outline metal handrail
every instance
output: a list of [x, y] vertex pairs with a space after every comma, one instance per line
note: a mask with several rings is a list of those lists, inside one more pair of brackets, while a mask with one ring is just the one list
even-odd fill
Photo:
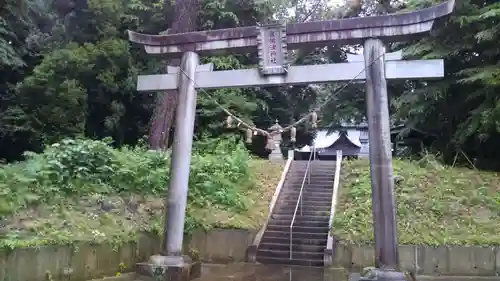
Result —
[[[290, 226], [290, 250], [289, 248], [290, 256], [290, 261], [292, 258], [292, 251], [293, 227], [298, 209], [298, 208], [300, 204], [300, 213], [302, 216], [302, 209], [303, 211], [302, 202], [302, 194], [306, 179], [307, 178], [309, 184], [310, 182], [310, 167], [311, 161], [316, 158], [315, 153], [316, 155], [316, 150], [315, 146], [314, 146], [311, 154], [308, 161], [307, 166], [302, 182], [300, 190], [295, 209], [293, 217]], [[313, 157], [314, 154], [314, 158]]]
[[336, 150], [336, 161], [334, 179], [332, 196], [329, 221], [328, 230], [327, 243], [324, 257], [325, 265], [326, 266], [332, 265], [333, 247], [334, 241], [332, 231], [332, 225], [335, 214], [336, 205], [338, 200], [340, 177], [341, 168], [342, 164], [342, 150]]
[[343, 158], [342, 150], [337, 150], [336, 153], [336, 165], [335, 169], [334, 180], [332, 198], [330, 213], [329, 224], [329, 230], [331, 229], [335, 212], [335, 208], [336, 206], [338, 193], [339, 189], [338, 190], [340, 179], [340, 174], [342, 162], [342, 156]]

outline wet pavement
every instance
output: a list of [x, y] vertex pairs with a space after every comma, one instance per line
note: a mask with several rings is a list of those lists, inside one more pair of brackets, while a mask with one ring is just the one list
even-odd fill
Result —
[[[235, 264], [221, 265], [203, 264], [201, 277], [193, 281], [354, 281], [359, 279], [359, 274], [353, 273], [349, 273], [344, 269], [334, 269], [315, 267], [311, 267], [271, 265], [240, 263]], [[500, 281], [500, 276], [484, 277], [477, 277], [439, 276], [418, 276], [416, 280], [430, 281]]]
[[249, 264], [240, 263], [242, 264], [220, 265], [203, 265], [202, 272], [202, 277], [195, 281], [347, 281], [348, 279], [347, 272], [343, 269], [329, 269], [314, 267], [308, 267], [292, 266], [294, 267], [275, 265]]

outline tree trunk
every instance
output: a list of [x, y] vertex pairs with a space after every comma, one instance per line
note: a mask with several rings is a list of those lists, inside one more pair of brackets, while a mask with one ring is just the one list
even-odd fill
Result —
[[[156, 110], [155, 108], [154, 117], [152, 121], [151, 128], [150, 139], [149, 137], [150, 148], [154, 150], [166, 150], [168, 147], [168, 140], [170, 128], [168, 125], [167, 120], [169, 120], [168, 114], [173, 114], [174, 110], [170, 112], [169, 109], [170, 104], [176, 105], [176, 101], [172, 101], [172, 99], [176, 99], [176, 94], [173, 95], [168, 93], [164, 93], [164, 95], [160, 98]], [[174, 119], [171, 116], [170, 119]]]
[[[173, 124], [178, 101], [178, 90], [172, 90], [170, 91], [166, 91], [161, 103], [157, 107], [154, 114], [150, 138], [150, 143], [151, 149], [158, 150], [167, 150], [170, 133]], [[199, 0], [174, 0], [175, 3], [170, 4], [174, 7], [174, 19], [169, 34], [188, 32], [196, 30], [197, 26], [197, 19], [199, 8]], [[170, 65], [179, 66], [180, 62], [179, 58], [174, 60], [170, 61]]]

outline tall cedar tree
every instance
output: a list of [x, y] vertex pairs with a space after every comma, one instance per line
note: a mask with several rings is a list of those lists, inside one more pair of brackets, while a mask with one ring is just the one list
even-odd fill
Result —
[[[150, 138], [150, 143], [151, 149], [158, 150], [165, 150], [168, 148], [168, 144], [170, 133], [173, 123], [178, 101], [178, 90], [169, 90], [171, 91], [166, 91], [161, 102], [155, 110], [153, 117]], [[169, 34], [188, 32], [196, 30], [197, 26], [197, 17], [199, 9], [199, 0], [174, 0], [175, 3], [166, 0], [164, 5], [173, 5], [174, 11], [174, 19]], [[181, 63], [179, 59], [175, 59], [170, 62], [171, 65], [177, 66]]]

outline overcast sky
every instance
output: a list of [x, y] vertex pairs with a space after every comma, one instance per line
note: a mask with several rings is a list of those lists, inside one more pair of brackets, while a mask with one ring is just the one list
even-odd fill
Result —
[[[340, 6], [344, 5], [344, 4], [346, 0], [329, 0], [330, 5], [333, 6]], [[290, 15], [294, 15], [295, 9], [293, 8], [289, 8], [291, 9], [288, 9]], [[315, 2], [308, 2], [306, 3], [312, 6], [312, 4]]]

